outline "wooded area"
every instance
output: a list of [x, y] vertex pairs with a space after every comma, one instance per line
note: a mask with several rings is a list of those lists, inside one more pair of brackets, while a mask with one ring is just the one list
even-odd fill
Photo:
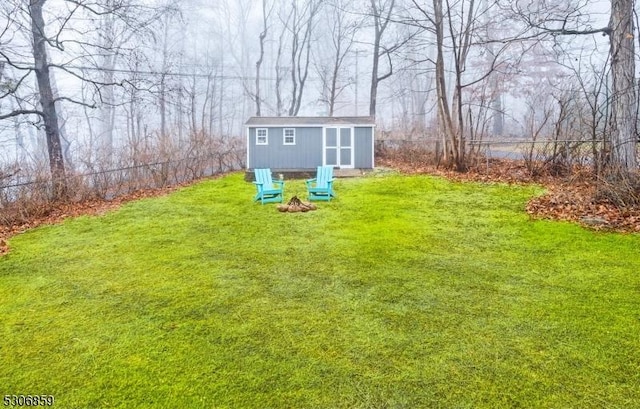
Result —
[[[0, 187], [51, 179], [42, 196], [53, 200], [75, 198], [81, 190], [109, 196], [128, 189], [122, 184], [108, 188], [86, 178], [72, 183], [72, 177], [160, 163], [169, 164], [192, 158], [217, 157], [217, 166], [205, 161], [196, 169], [186, 170], [175, 180], [211, 173], [219, 169], [242, 167], [242, 122], [251, 115], [375, 115], [379, 136], [413, 140], [439, 138], [438, 164], [464, 172], [483, 152], [477, 142], [508, 138], [555, 142], [560, 149], [553, 152], [552, 161], [561, 160], [572, 153], [562, 149], [562, 141], [582, 141], [580, 152], [588, 151], [595, 176], [634, 190], [637, 164], [637, 107], [634, 2], [630, 0], [592, 1], [382, 0], [247, 0], [210, 3], [197, 1], [147, 2], [132, 0], [6, 0], [0, 7], [3, 22], [0, 31], [0, 143], [8, 147], [1, 158]], [[3, 189], [2, 205], [34, 193]], [[134, 173], [124, 176], [135, 189]], [[179, 172], [165, 168], [155, 173]]]

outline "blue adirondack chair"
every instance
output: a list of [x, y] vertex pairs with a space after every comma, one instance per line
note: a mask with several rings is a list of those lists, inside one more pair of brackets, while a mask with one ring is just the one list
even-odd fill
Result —
[[336, 196], [333, 190], [333, 166], [318, 166], [317, 171], [316, 178], [306, 180], [306, 184], [308, 192], [308, 196], [309, 200], [322, 200], [329, 201]]
[[267, 169], [254, 169], [255, 180], [254, 183], [257, 189], [257, 193], [254, 197], [254, 201], [259, 201], [263, 204], [265, 203], [278, 202], [282, 203], [283, 199], [284, 181], [280, 180], [273, 180], [272, 177], [271, 170], [267, 168]]

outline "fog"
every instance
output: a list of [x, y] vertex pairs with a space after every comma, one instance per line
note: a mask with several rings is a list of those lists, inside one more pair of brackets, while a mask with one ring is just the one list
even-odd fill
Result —
[[[161, 141], [169, 140], [178, 144], [200, 134], [212, 138], [243, 138], [243, 123], [252, 115], [277, 116], [372, 115], [372, 90], [376, 91], [375, 114], [379, 137], [410, 139], [437, 136], [435, 41], [432, 16], [435, 1], [343, 0], [312, 1], [282, 0], [173, 1], [101, 0], [90, 3], [49, 0], [43, 4], [48, 53], [65, 157], [68, 165], [80, 169], [98, 160], [112, 161], [124, 148], [149, 143], [161, 150]], [[590, 89], [607, 77], [608, 36], [602, 34], [566, 35], [552, 30], [586, 31], [608, 26], [609, 5], [608, 1], [504, 2], [463, 0], [444, 12], [449, 24], [443, 45], [447, 94], [463, 93], [463, 111], [475, 138], [529, 138], [535, 122], [556, 114], [558, 99]], [[22, 0], [3, 1], [0, 40], [0, 138], [2, 163], [8, 164], [46, 161], [47, 143], [39, 111], [38, 91], [33, 72], [32, 34], [28, 3]], [[457, 73], [464, 87], [456, 87]], [[378, 72], [372, 72], [378, 56]]]

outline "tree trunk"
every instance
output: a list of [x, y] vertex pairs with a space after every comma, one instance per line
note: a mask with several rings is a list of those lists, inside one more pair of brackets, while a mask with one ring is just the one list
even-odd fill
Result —
[[297, 84], [297, 62], [298, 50], [300, 46], [299, 42], [298, 13], [297, 5], [294, 0], [291, 5], [292, 7], [293, 21], [291, 29], [292, 34], [291, 43], [291, 70], [290, 72], [292, 85], [290, 107], [289, 105], [288, 116], [294, 116], [294, 111], [296, 103], [298, 82]]
[[263, 26], [263, 31], [260, 33], [259, 38], [260, 51], [259, 58], [256, 62], [255, 94], [256, 116], [261, 117], [261, 94], [260, 90], [261, 72], [261, 66], [263, 61], [264, 55], [264, 45], [265, 41], [268, 31], [268, 20], [266, 6], [266, 0], [262, 0]]
[[[190, 108], [190, 117], [191, 121], [190, 128], [190, 133], [189, 137], [192, 138], [198, 133], [197, 120], [197, 113], [196, 115], [197, 107], [197, 89], [198, 87], [196, 75], [194, 73], [192, 80], [191, 89], [189, 90]], [[204, 133], [204, 129], [202, 128], [198, 131]]]
[[46, 47], [47, 42], [44, 31], [45, 25], [42, 12], [42, 8], [46, 0], [30, 0], [29, 8], [31, 19], [31, 25], [33, 40], [34, 69], [37, 81], [44, 125], [53, 186], [53, 199], [62, 199], [67, 196], [66, 176], [57, 115], [51, 82]]
[[375, 33], [373, 49], [372, 66], [372, 71], [370, 93], [369, 116], [375, 117], [376, 113], [377, 98], [378, 80], [379, 63], [380, 51], [380, 35], [378, 26], [376, 24], [375, 29]]
[[329, 94], [329, 111], [328, 115], [331, 117], [334, 117], [335, 105], [337, 97], [337, 81], [342, 60], [340, 39], [338, 39], [335, 55], [334, 66], [333, 66], [331, 82]]
[[[100, 140], [98, 146], [100, 157], [103, 159], [106, 166], [111, 163], [113, 154], [113, 144], [115, 120], [115, 104], [114, 85], [113, 87], [115, 73], [114, 72], [116, 61], [115, 52], [110, 51], [114, 49], [115, 37], [115, 17], [111, 14], [107, 14], [102, 17], [101, 24], [101, 45], [104, 50], [101, 58], [102, 80], [106, 85], [101, 91], [101, 98], [103, 103], [100, 109], [100, 117], [101, 121], [100, 134]], [[114, 6], [110, 1], [109, 7]]]
[[613, 0], [610, 23], [610, 35], [611, 69], [613, 93], [612, 98], [612, 111], [610, 120], [611, 152], [612, 165], [619, 170], [628, 172], [637, 168], [636, 148], [637, 144], [636, 124], [637, 116], [637, 103], [635, 85], [634, 26], [633, 22], [634, 8], [634, 0]]
[[164, 24], [162, 58], [162, 71], [160, 75], [159, 100], [160, 122], [160, 135], [162, 140], [164, 141], [167, 135], [167, 97], [166, 84], [169, 67], [169, 52], [168, 48], [169, 34], [169, 19], [168, 15], [165, 15], [163, 24]]
[[[310, 63], [311, 41], [313, 22], [315, 11], [311, 10], [302, 44], [303, 48], [300, 54], [298, 64], [298, 73], [299, 85], [298, 92], [294, 109], [293, 116], [297, 116], [301, 107], [303, 97], [303, 93], [308, 75], [309, 67]], [[304, 64], [303, 66], [302, 55], [303, 50], [305, 54], [304, 59]]]
[[374, 38], [372, 58], [372, 68], [370, 92], [369, 117], [375, 117], [376, 113], [377, 99], [377, 93], [379, 80], [378, 76], [379, 70], [380, 48], [381, 38], [383, 34], [383, 27], [381, 24], [381, 17], [380, 15], [381, 11], [378, 7], [375, 0], [370, 0], [371, 8], [374, 21]]
[[436, 54], [435, 75], [436, 81], [437, 103], [438, 120], [444, 136], [444, 160], [448, 165], [452, 159], [451, 147], [456, 147], [456, 137], [451, 114], [449, 107], [445, 77], [444, 56], [444, 21], [442, 0], [433, 0], [434, 14], [434, 20], [436, 39]]
[[378, 87], [380, 82], [390, 77], [393, 72], [393, 67], [390, 65], [389, 71], [381, 76], [379, 73], [380, 66], [379, 62], [381, 55], [386, 54], [391, 65], [390, 53], [389, 49], [384, 50], [382, 46], [382, 38], [391, 20], [391, 15], [395, 6], [395, 0], [391, 0], [387, 3], [380, 5], [376, 3], [376, 0], [370, 0], [371, 10], [374, 22], [374, 38], [372, 64], [372, 72], [370, 94], [370, 100], [369, 115], [375, 118], [376, 112]]
[[279, 38], [278, 48], [276, 57], [275, 68], [275, 74], [276, 76], [275, 81], [276, 103], [276, 116], [281, 117], [284, 110], [284, 104], [282, 94], [282, 74], [281, 76], [282, 68], [280, 63], [284, 46], [283, 42], [284, 40], [284, 28]]

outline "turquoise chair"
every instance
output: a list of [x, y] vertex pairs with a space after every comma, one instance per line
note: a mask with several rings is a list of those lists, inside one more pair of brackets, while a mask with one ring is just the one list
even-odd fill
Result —
[[333, 188], [333, 166], [318, 166], [317, 171], [316, 178], [306, 180], [306, 184], [308, 192], [309, 201], [318, 200], [330, 201], [331, 199], [336, 197]]
[[257, 193], [254, 197], [254, 201], [260, 201], [262, 204], [267, 203], [278, 202], [282, 203], [283, 199], [284, 181], [280, 180], [273, 181], [271, 171], [271, 169], [254, 169], [255, 180], [254, 183], [257, 189]]

